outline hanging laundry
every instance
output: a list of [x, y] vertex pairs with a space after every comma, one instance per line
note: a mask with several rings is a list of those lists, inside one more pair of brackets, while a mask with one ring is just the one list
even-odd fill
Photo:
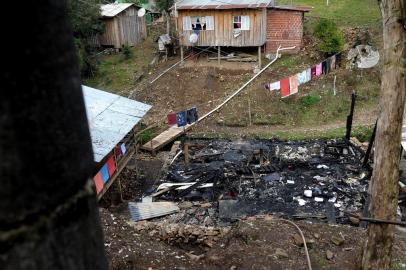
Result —
[[338, 67], [341, 67], [341, 61], [342, 53], [340, 53], [342, 52], [338, 53], [334, 56], [336, 57], [335, 66], [336, 70]]
[[305, 80], [306, 83], [310, 81], [312, 77], [312, 69], [310, 68], [309, 67], [306, 71], [306, 82]]
[[272, 91], [276, 90], [280, 90], [281, 86], [280, 81], [278, 81], [276, 82], [270, 83], [269, 86], [269, 90]]
[[187, 117], [186, 115], [187, 119], [187, 123], [190, 124], [196, 122], [198, 119], [197, 111], [196, 107], [194, 107], [186, 111]]
[[121, 148], [122, 155], [125, 155], [126, 151], [125, 143], [122, 143], [120, 146], [120, 150]]
[[311, 79], [316, 77], [317, 71], [317, 66], [313, 66], [311, 69]]
[[264, 87], [266, 90], [270, 90], [270, 87], [271, 83], [268, 83], [264, 85]]
[[289, 78], [290, 88], [290, 95], [295, 94], [298, 92], [298, 80], [297, 75], [294, 75]]
[[103, 187], [103, 182], [101, 172], [99, 171], [94, 177], [93, 179], [95, 184], [97, 194], [99, 194], [101, 191]]
[[176, 115], [177, 125], [178, 127], [185, 126], [187, 123], [186, 111], [181, 111], [183, 112], [178, 112]]
[[322, 63], [320, 63], [316, 65], [316, 76], [320, 76], [322, 73]]
[[100, 169], [100, 172], [102, 177], [103, 183], [106, 183], [108, 181], [109, 177], [109, 173], [108, 169], [107, 164], [103, 164], [105, 165]]
[[322, 74], [327, 75], [330, 71], [330, 67], [331, 61], [330, 63], [330, 58], [327, 59], [322, 62]]
[[331, 70], [333, 70], [337, 67], [335, 67], [336, 63], [336, 56], [334, 55], [330, 57], [331, 65], [330, 64]]
[[176, 113], [173, 112], [167, 115], [167, 117], [168, 125], [171, 126], [176, 125], [177, 123]]
[[297, 85], [300, 86], [300, 85], [305, 83], [306, 82], [306, 78], [307, 74], [306, 75], [306, 70], [303, 71], [297, 74]]
[[281, 98], [286, 97], [290, 95], [290, 82], [289, 78], [286, 78], [280, 81], [281, 87]]
[[322, 74], [326, 74], [326, 67], [327, 63], [325, 59], [322, 63]]
[[115, 148], [114, 152], [117, 160], [119, 160], [122, 156], [123, 155], [121, 151], [121, 149], [119, 146]]
[[108, 159], [107, 163], [109, 175], [112, 176], [114, 173], [116, 169], [115, 158], [114, 160], [114, 155], [113, 155]]

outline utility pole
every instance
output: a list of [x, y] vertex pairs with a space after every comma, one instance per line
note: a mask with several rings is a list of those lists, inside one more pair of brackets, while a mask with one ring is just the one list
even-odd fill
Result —
[[[6, 36], [16, 41], [7, 50], [2, 59], [3, 70], [0, 74], [2, 89], [0, 93], [0, 224], [0, 269], [5, 270], [52, 270], [56, 269], [71, 270], [83, 270], [88, 269], [105, 270], [108, 266], [104, 251], [103, 237], [98, 215], [97, 204], [91, 178], [94, 166], [89, 131], [81, 88], [79, 72], [72, 32], [68, 21], [65, 1], [46, 1], [26, 2], [23, 10], [17, 2], [9, 2], [8, 7], [12, 10], [18, 10], [23, 21], [9, 28], [4, 29]], [[21, 42], [21, 33], [31, 42]], [[7, 22], [7, 18], [3, 17], [3, 24]]]
[[[372, 178], [370, 184], [369, 191], [371, 198], [369, 209], [371, 218], [386, 220], [395, 220], [398, 200], [399, 159], [402, 123], [404, 108], [406, 87], [405, 82], [405, 69], [403, 61], [406, 57], [405, 43], [406, 37], [405, 23], [406, 13], [404, 1], [400, 0], [379, 0], [382, 15], [383, 27], [383, 42], [384, 40], [380, 108], [380, 113], [378, 118], [375, 143], [375, 152]], [[362, 262], [362, 269], [366, 270], [373, 269], [391, 269], [391, 265], [394, 225], [378, 223], [370, 223], [368, 227], [367, 238], [364, 246]]]

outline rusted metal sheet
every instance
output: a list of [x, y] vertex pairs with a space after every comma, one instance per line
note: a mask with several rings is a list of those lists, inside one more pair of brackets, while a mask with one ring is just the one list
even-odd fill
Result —
[[175, 4], [177, 9], [222, 9], [237, 9], [242, 8], [246, 9], [265, 8], [269, 6], [273, 5], [273, 0], [226, 0], [222, 1], [212, 0], [183, 0]]

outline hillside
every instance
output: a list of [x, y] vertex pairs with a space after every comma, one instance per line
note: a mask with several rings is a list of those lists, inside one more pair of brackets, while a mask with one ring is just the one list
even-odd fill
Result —
[[[210, 118], [197, 128], [193, 133], [208, 136], [251, 136], [289, 138], [301, 138], [322, 136], [327, 137], [335, 137], [344, 135], [345, 120], [349, 110], [350, 96], [354, 89], [358, 95], [354, 125], [358, 125], [361, 138], [369, 133], [377, 111], [380, 83], [379, 67], [363, 71], [350, 69], [344, 64], [342, 68], [308, 83], [299, 89], [299, 94], [287, 99], [280, 99], [279, 94], [267, 92], [264, 88], [264, 84], [296, 73], [321, 61], [323, 58], [317, 50], [317, 44], [312, 35], [314, 24], [322, 17], [334, 20], [340, 28], [345, 38], [345, 51], [367, 33], [368, 42], [380, 48], [381, 42], [380, 16], [378, 6], [374, 0], [347, 1], [331, 1], [328, 7], [325, 1], [299, 0], [292, 3], [298, 5], [307, 5], [315, 8], [306, 16], [305, 25], [304, 47], [298, 55], [285, 55], [256, 80], [239, 96], [226, 105], [219, 113]], [[184, 109], [196, 105], [201, 115], [216, 106], [228, 95], [233, 92], [253, 75], [253, 64], [241, 65], [237, 62], [233, 67], [229, 65], [219, 69], [211, 62], [207, 62], [205, 55], [188, 62], [185, 67], [173, 69], [154, 83], [148, 83], [169, 66], [178, 61], [178, 57], [171, 58], [168, 62], [151, 65], [156, 45], [154, 41], [159, 32], [156, 29], [144, 43], [133, 49], [134, 55], [131, 60], [123, 60], [122, 55], [108, 55], [101, 58], [99, 72], [96, 76], [84, 81], [89, 85], [134, 98], [155, 105], [144, 121], [147, 125], [158, 124], [162, 130], [166, 127], [165, 120], [167, 113]], [[334, 77], [336, 77], [336, 95], [333, 94]], [[133, 81], [141, 75], [141, 79]]]

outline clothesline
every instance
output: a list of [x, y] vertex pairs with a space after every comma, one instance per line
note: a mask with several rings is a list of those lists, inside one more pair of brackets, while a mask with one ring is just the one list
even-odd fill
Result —
[[341, 59], [342, 51], [332, 56], [315, 65], [300, 72], [291, 76], [287, 77], [279, 81], [270, 82], [265, 85], [265, 89], [271, 91], [280, 90], [282, 99], [292, 95], [297, 94], [299, 90], [299, 86], [310, 81], [314, 78], [321, 76], [322, 74], [326, 75], [327, 74], [341, 65]]

